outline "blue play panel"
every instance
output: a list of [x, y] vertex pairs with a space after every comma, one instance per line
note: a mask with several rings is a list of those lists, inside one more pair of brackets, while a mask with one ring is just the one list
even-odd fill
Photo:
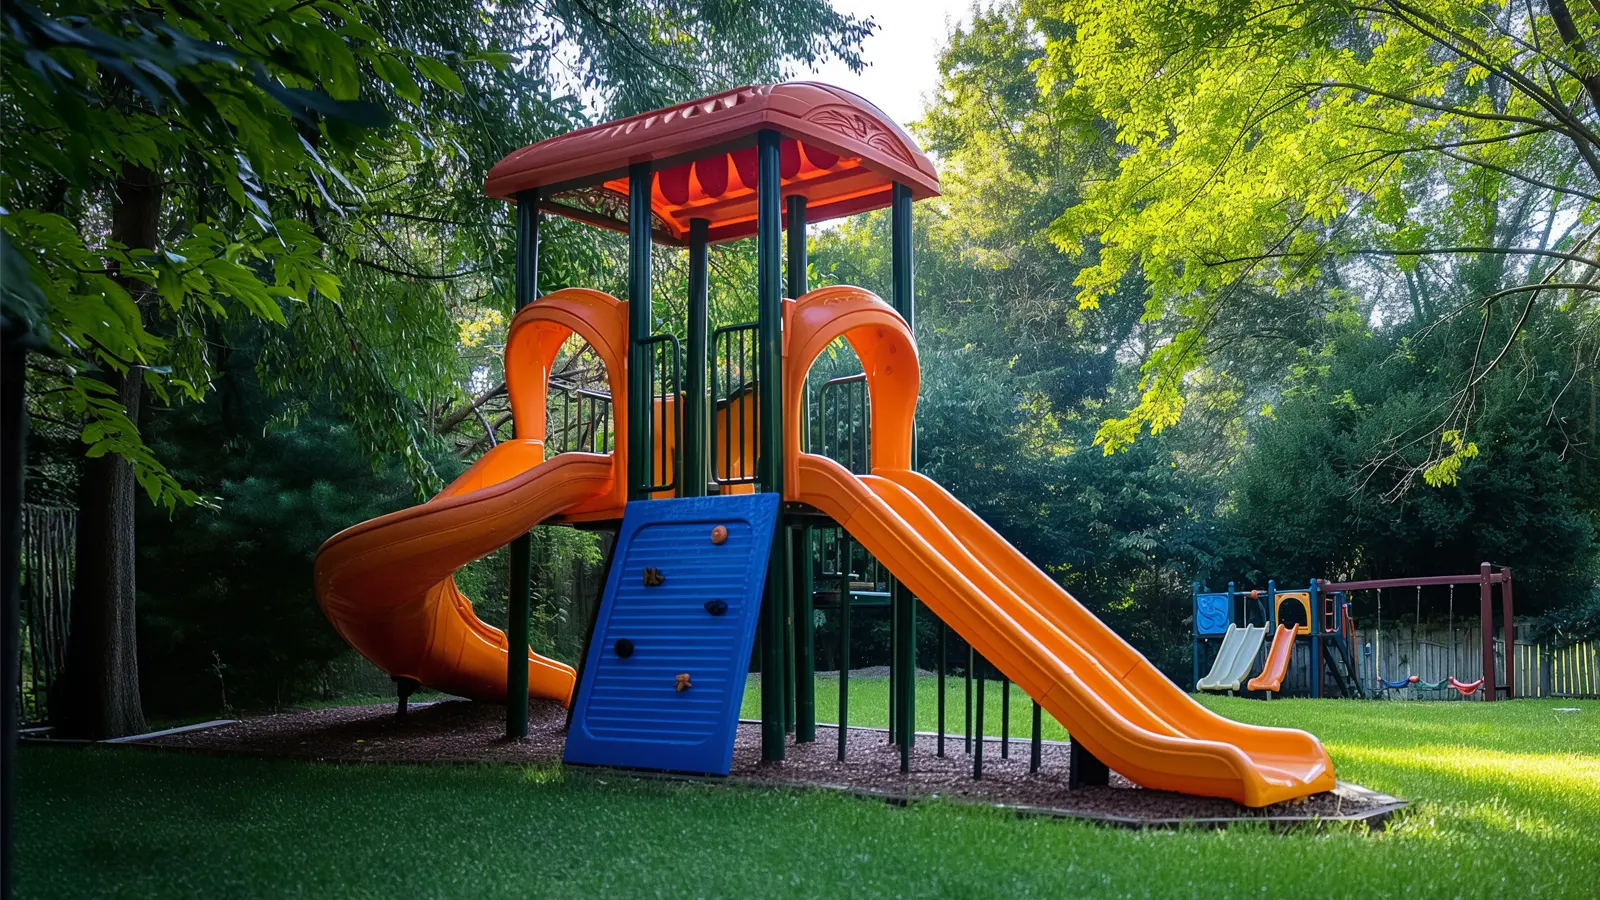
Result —
[[565, 762], [723, 775], [728, 775], [779, 506], [776, 493], [737, 496], [640, 501], [627, 505], [576, 697], [564, 755]]
[[1224, 634], [1233, 620], [1231, 597], [1225, 593], [1205, 593], [1196, 595], [1196, 632], [1202, 635]]

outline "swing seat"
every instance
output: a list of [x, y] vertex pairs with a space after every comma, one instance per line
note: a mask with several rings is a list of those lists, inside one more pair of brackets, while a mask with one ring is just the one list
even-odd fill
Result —
[[1441, 691], [1451, 687], [1450, 681], [1454, 680], [1448, 677], [1437, 682], [1431, 682], [1419, 681], [1417, 684], [1418, 689], [1430, 691]]
[[1412, 675], [1406, 677], [1397, 681], [1391, 681], [1380, 676], [1379, 680], [1381, 688], [1379, 689], [1399, 690], [1418, 682], [1418, 676]]
[[1474, 695], [1482, 686], [1485, 680], [1481, 678], [1476, 681], [1468, 683], [1464, 683], [1457, 680], [1453, 675], [1448, 678], [1448, 684], [1464, 697], [1468, 697]]

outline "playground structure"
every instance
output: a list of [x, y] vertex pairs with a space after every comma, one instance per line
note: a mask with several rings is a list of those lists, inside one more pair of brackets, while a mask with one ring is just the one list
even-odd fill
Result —
[[[1256, 692], [1269, 697], [1282, 691], [1293, 666], [1299, 666], [1293, 679], [1299, 691], [1318, 699], [1331, 690], [1348, 697], [1366, 696], [1356, 673], [1353, 626], [1344, 597], [1326, 593], [1315, 579], [1305, 589], [1281, 590], [1270, 579], [1266, 590], [1238, 590], [1232, 581], [1225, 592], [1210, 592], [1197, 583], [1191, 588], [1194, 607], [1193, 650], [1194, 682], [1197, 691]], [[1200, 673], [1203, 658], [1217, 637], [1221, 638], [1211, 671], [1203, 678]], [[1269, 630], [1274, 636], [1263, 657], [1263, 641]], [[1252, 611], [1259, 624], [1252, 624]]]
[[[1335, 582], [1314, 578], [1306, 589], [1280, 592], [1272, 580], [1264, 591], [1237, 591], [1231, 582], [1226, 592], [1210, 593], [1195, 585], [1194, 653], [1196, 689], [1239, 691], [1238, 682], [1248, 670], [1261, 673], [1243, 686], [1253, 695], [1267, 697], [1286, 691], [1321, 698], [1331, 688], [1348, 697], [1474, 698], [1489, 700], [1518, 697], [1516, 670], [1521, 666], [1515, 632], [1512, 569], [1483, 562], [1477, 573]], [[1415, 590], [1415, 614], [1411, 634], [1414, 643], [1421, 628], [1423, 588], [1449, 587], [1448, 623], [1450, 652], [1408, 653], [1404, 659], [1391, 648], [1393, 627], [1386, 636], [1382, 592]], [[1476, 641], [1482, 652], [1470, 660], [1454, 652], [1464, 646], [1455, 640], [1455, 587], [1477, 585]], [[1228, 639], [1249, 624], [1252, 600], [1263, 630], [1278, 629], [1269, 651], [1241, 661], [1238, 642], [1230, 649]], [[1369, 626], [1358, 627], [1351, 594], [1371, 590], [1376, 600]], [[1208, 676], [1201, 678], [1201, 665], [1220, 634], [1222, 638]], [[1502, 625], [1496, 638], [1494, 591], [1498, 587]]]
[[[553, 138], [515, 152], [490, 170], [487, 191], [517, 204], [517, 303], [505, 350], [507, 388], [516, 430], [431, 501], [346, 529], [322, 546], [316, 564], [318, 601], [343, 638], [408, 689], [416, 685], [507, 704], [507, 736], [526, 735], [528, 697], [553, 699], [571, 708], [567, 761], [726, 774], [754, 634], [761, 661], [762, 757], [782, 761], [791, 720], [796, 741], [814, 740], [812, 555], [818, 531], [840, 529], [883, 569], [892, 625], [892, 734], [907, 772], [915, 739], [915, 624], [919, 601], [1001, 674], [1071, 731], [1073, 783], [1105, 783], [1108, 767], [1146, 787], [1222, 797], [1257, 807], [1332, 789], [1333, 768], [1324, 748], [1306, 732], [1235, 724], [1199, 705], [943, 488], [917, 472], [913, 422], [921, 374], [914, 334], [911, 204], [939, 191], [935, 169], [905, 133], [859, 96], [821, 85], [796, 83], [739, 89]], [[528, 652], [530, 529], [543, 522], [619, 530], [595, 624], [579, 670]], [[891, 214], [892, 304], [856, 286], [807, 289], [806, 223], [886, 207]], [[546, 212], [628, 234], [630, 302], [578, 287], [538, 296], [538, 234]], [[606, 366], [610, 441], [549, 454], [551, 367], [575, 334]], [[757, 246], [757, 321], [712, 328], [708, 305], [708, 244], [753, 235]], [[509, 635], [480, 621], [451, 577], [458, 568], [508, 543], [513, 550]], [[653, 330], [650, 256], [653, 242], [687, 249], [690, 271], [686, 339]], [[842, 339], [859, 359], [862, 403], [843, 414], [807, 382], [814, 359]], [[842, 617], [858, 595], [852, 563], [835, 560]], [[786, 300], [781, 237], [788, 232]]]

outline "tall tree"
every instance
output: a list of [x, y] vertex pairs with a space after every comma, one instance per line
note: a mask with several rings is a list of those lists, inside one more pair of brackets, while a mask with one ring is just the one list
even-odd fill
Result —
[[[838, 55], [853, 63], [869, 24], [836, 14], [820, 0], [703, 5], [614, 3], [480, 5], [463, 0], [422, 6], [356, 0], [162, 0], [133, 7], [83, 0], [60, 0], [41, 6], [14, 3], [6, 9], [3, 160], [0, 165], [6, 231], [48, 296], [54, 361], [36, 360], [34, 406], [40, 417], [80, 428], [91, 464], [81, 482], [84, 549], [64, 712], [68, 726], [93, 737], [128, 730], [139, 721], [136, 690], [109, 690], [105, 684], [133, 685], [132, 484], [164, 506], [205, 501], [173, 477], [139, 437], [144, 390], [161, 402], [200, 400], [210, 390], [226, 343], [217, 322], [240, 312], [277, 325], [259, 351], [259, 383], [280, 394], [307, 383], [322, 385], [372, 455], [400, 460], [420, 490], [435, 485], [429, 414], [462, 394], [473, 374], [458, 350], [458, 326], [482, 308], [510, 308], [511, 230], [506, 207], [481, 198], [481, 175], [494, 160], [523, 142], [577, 127], [586, 115], [578, 93], [624, 107], [669, 93], [727, 86], [723, 81], [780, 75], [794, 63]], [[547, 246], [549, 269], [557, 278], [589, 266], [600, 254], [556, 227]], [[308, 407], [304, 398], [286, 405], [273, 425], [290, 428]]]
[[[1217, 331], [1308, 285], [1360, 290], [1379, 318], [1465, 316], [1480, 320], [1478, 350], [1458, 375], [1457, 387], [1410, 430], [1431, 449], [1414, 469], [1433, 483], [1448, 483], [1477, 449], [1472, 437], [1485, 381], [1498, 369], [1522, 331], [1514, 326], [1498, 344], [1487, 340], [1488, 324], [1496, 315], [1524, 323], [1533, 304], [1573, 304], [1587, 333], [1573, 373], [1592, 384], [1600, 269], [1600, 113], [1597, 94], [1600, 6], [1573, 7], [1564, 0], [1531, 3], [1403, 0], [1360, 5], [1314, 0], [1283, 3], [1033, 1], [1028, 10], [1065, 26], [1047, 44], [1040, 88], [1087, 107], [1114, 127], [1120, 158], [1115, 176], [1094, 184], [1055, 221], [1053, 237], [1086, 264], [1078, 282], [1089, 303], [1138, 275], [1149, 288], [1146, 318], [1160, 323], [1167, 343], [1147, 362], [1141, 400], [1128, 413], [1105, 421], [1098, 438], [1108, 452], [1127, 446], [1147, 425], [1154, 432], [1176, 421], [1184, 406], [1186, 379], [1218, 348]], [[1297, 303], [1282, 312], [1291, 320], [1322, 312]]]

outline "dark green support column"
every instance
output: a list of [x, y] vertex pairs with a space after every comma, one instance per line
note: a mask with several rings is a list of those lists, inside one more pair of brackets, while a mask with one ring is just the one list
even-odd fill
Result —
[[812, 529], [806, 525], [794, 528], [795, 605], [796, 613], [796, 695], [797, 713], [795, 734], [797, 743], [814, 742], [816, 734], [815, 668], [815, 625], [812, 538]]
[[650, 433], [653, 413], [651, 395], [652, 358], [644, 339], [650, 337], [653, 326], [651, 284], [652, 171], [649, 163], [640, 163], [629, 166], [629, 220], [628, 247], [629, 323], [627, 416], [628, 420], [627, 463], [628, 495], [630, 500], [646, 499], [648, 492], [643, 488], [653, 480], [649, 464]]
[[[794, 657], [795, 737], [797, 744], [815, 741], [816, 718], [815, 707], [815, 641], [812, 527], [802, 521], [794, 527], [793, 559]], [[787, 252], [786, 267], [787, 293], [792, 298], [799, 298], [807, 292], [808, 253], [806, 232], [807, 202], [804, 196], [791, 196], [786, 199], [787, 235], [786, 244]]]
[[[532, 561], [531, 535], [525, 533], [511, 542], [507, 622], [506, 632], [508, 641], [506, 735], [508, 741], [526, 739], [528, 726], [528, 649], [530, 632]], [[537, 191], [524, 191], [517, 195], [517, 235], [514, 306], [518, 311], [538, 297], [538, 246], [540, 217]]]
[[688, 259], [688, 311], [685, 384], [683, 467], [684, 484], [680, 486], [680, 496], [697, 497], [706, 496], [709, 480], [709, 433], [707, 383], [709, 317], [708, 264], [709, 260], [708, 219], [695, 218], [690, 220]]
[[937, 724], [936, 755], [942, 759], [945, 755], [946, 710], [947, 702], [946, 694], [948, 641], [949, 630], [947, 625], [940, 620], [938, 634], [936, 674], [938, 682], [937, 705]]
[[[838, 713], [838, 758], [842, 763], [846, 757], [849, 728], [848, 705], [848, 692], [850, 663], [851, 597], [849, 576], [847, 572], [839, 576], [839, 678]], [[848, 569], [847, 565], [841, 562], [841, 568]]]
[[982, 658], [978, 657], [976, 661], [975, 689], [976, 697], [976, 707], [974, 719], [975, 731], [974, 735], [973, 774], [974, 779], [982, 779], [984, 756], [984, 713], [986, 689]]
[[972, 752], [973, 700], [973, 685], [976, 656], [975, 650], [968, 644], [967, 663], [964, 682], [965, 695], [964, 700], [964, 750], [969, 756]]
[[1001, 759], [1009, 759], [1009, 747], [1010, 737], [1009, 733], [1010, 713], [1011, 685], [1010, 679], [1002, 674], [1002, 709], [1001, 718], [1002, 722]]
[[[758, 180], [757, 198], [758, 404], [758, 447], [757, 474], [761, 491], [783, 493], [782, 375], [781, 364], [782, 270], [779, 134], [765, 129], [757, 134]], [[789, 571], [772, 565], [766, 582], [760, 630], [763, 650], [762, 693], [762, 760], [781, 761], [785, 755], [785, 714], [784, 655], [785, 619], [792, 582]], [[781, 527], [774, 534], [773, 556], [779, 559], [787, 558], [788, 540]]]
[[[897, 639], [895, 643], [896, 724], [901, 752], [901, 772], [909, 772], [910, 756], [915, 740], [916, 600], [905, 586], [896, 581], [893, 593], [893, 607]], [[914, 330], [915, 319], [913, 285], [912, 232], [912, 197], [910, 188], [896, 182], [891, 193], [891, 230], [893, 306]], [[913, 426], [911, 466], [916, 467], [916, 440]]]
[[1030, 772], [1036, 773], [1040, 769], [1042, 752], [1042, 708], [1038, 702], [1034, 701], [1032, 706]]

